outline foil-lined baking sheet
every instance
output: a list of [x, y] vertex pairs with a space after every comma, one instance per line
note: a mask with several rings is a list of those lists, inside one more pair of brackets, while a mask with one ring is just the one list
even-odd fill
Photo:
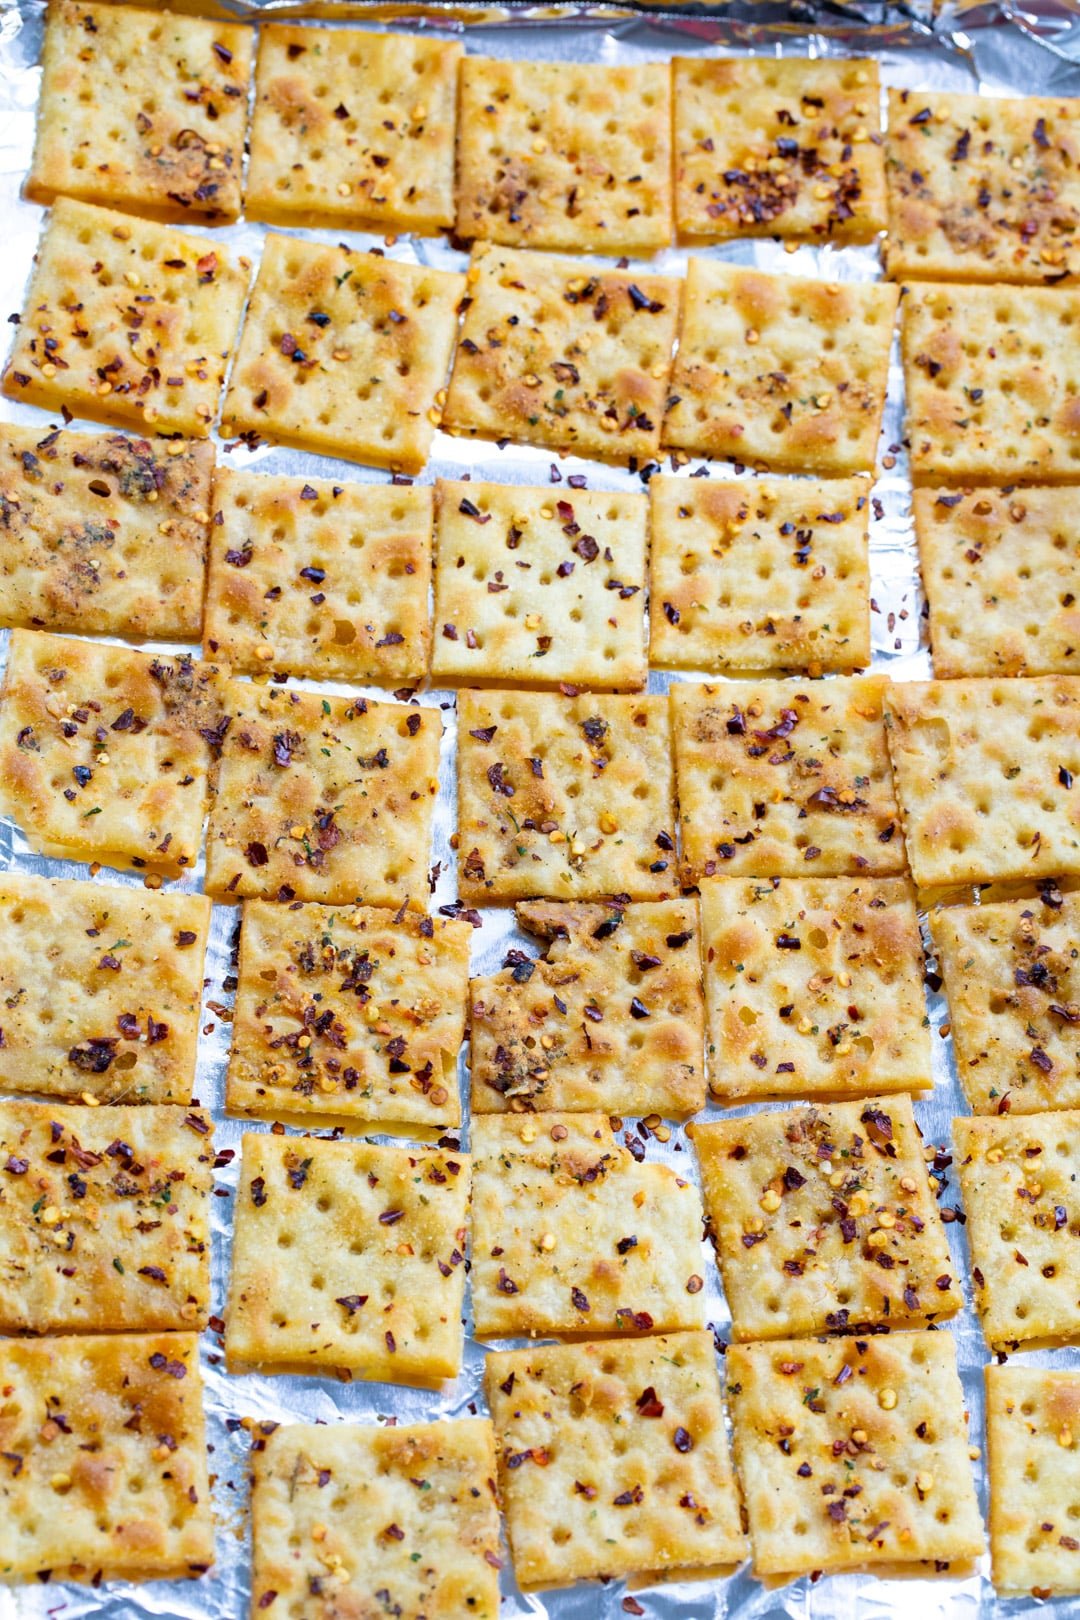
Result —
[[[1034, 0], [1028, 7], [895, 5], [882, 0], [772, 4], [767, 0], [735, 0], [721, 11], [627, 12], [575, 4], [553, 7], [480, 6], [471, 12], [451, 3], [359, 5], [347, 0], [173, 0], [179, 9], [254, 19], [331, 17], [350, 26], [409, 28], [462, 37], [470, 53], [609, 64], [666, 59], [673, 54], [875, 55], [886, 85], [1001, 93], [1080, 95], [1080, 10], [1073, 0]], [[467, 1324], [464, 1372], [439, 1393], [328, 1377], [229, 1376], [216, 1334], [204, 1334], [202, 1356], [218, 1535], [216, 1567], [199, 1581], [91, 1588], [50, 1583], [0, 1590], [0, 1620], [73, 1620], [88, 1614], [111, 1620], [241, 1620], [248, 1612], [250, 1563], [247, 1518], [249, 1432], [238, 1421], [421, 1421], [483, 1411], [480, 1378], [484, 1352]], [[639, 1612], [657, 1620], [883, 1620], [916, 1614], [948, 1620], [1016, 1620], [1049, 1606], [1057, 1616], [1080, 1615], [1080, 1599], [1000, 1601], [988, 1581], [988, 1559], [962, 1575], [880, 1578], [858, 1573], [765, 1586], [744, 1568], [727, 1579], [653, 1583], [587, 1583], [555, 1592], [521, 1595], [507, 1559], [503, 1575], [503, 1619], [604, 1620]], [[902, 377], [894, 351], [871, 521], [873, 667], [898, 680], [930, 674], [902, 438]], [[18, 311], [43, 218], [42, 211], [19, 196], [33, 141], [44, 0], [11, 0], [0, 12], [0, 314]], [[219, 1162], [213, 1206], [213, 1312], [223, 1315], [242, 1122], [225, 1118], [222, 1107], [238, 909], [214, 906], [195, 1096], [214, 1115]], [[643, 489], [650, 471], [630, 472], [539, 450], [454, 439], [439, 432], [422, 482], [444, 476], [557, 486], [577, 472], [597, 489]], [[836, 279], [872, 279], [879, 271], [874, 248], [801, 247], [789, 255], [778, 242], [747, 240], [703, 252], [770, 270]], [[421, 689], [413, 701], [442, 709], [445, 730], [433, 852], [432, 907], [450, 905], [456, 898], [452, 835], [455, 706], [451, 692]], [[941, 992], [930, 992], [935, 1088], [914, 1106], [926, 1141], [949, 1149], [952, 1115], [963, 1112]], [[989, 1356], [970, 1304], [970, 1267], [961, 1223], [947, 1227], [957, 1273], [965, 1278], [966, 1309], [948, 1328], [957, 1342], [974, 1446], [983, 1447], [982, 1370]], [[263, 471], [383, 481], [381, 473], [282, 448], [218, 445], [221, 460]], [[382, 245], [394, 257], [456, 269], [466, 261], [445, 239], [384, 239], [358, 233], [296, 232], [363, 248]], [[537, 948], [514, 933], [512, 913], [488, 909], [473, 936], [473, 972], [495, 971], [509, 944]], [[15, 826], [0, 820], [0, 866], [54, 876], [89, 877], [88, 867], [38, 856]], [[696, 1161], [680, 1127], [664, 1142], [627, 1119], [646, 1154], [696, 1179]], [[707, 1280], [708, 1316], [722, 1354], [730, 1324], [711, 1251], [703, 1244], [700, 1272]], [[244, 223], [212, 233], [257, 261], [265, 228]], [[4, 400], [0, 416], [49, 428], [48, 413]], [[1025, 1362], [1080, 1367], [1080, 1350], [1023, 1353]], [[674, 248], [659, 255], [653, 267], [681, 274], [687, 254]], [[940, 1173], [942, 1208], [959, 1203], [954, 1172]], [[98, 882], [139, 883], [138, 874], [105, 870]], [[649, 690], [662, 691], [677, 677], [653, 673]], [[337, 683], [301, 683], [321, 692], [354, 690]], [[986, 1512], [985, 1467], [973, 1462]], [[175, 886], [200, 887], [201, 866]], [[711, 477], [738, 477], [735, 468], [712, 466]], [[458, 1077], [467, 1100], [467, 1071], [463, 1054]]]

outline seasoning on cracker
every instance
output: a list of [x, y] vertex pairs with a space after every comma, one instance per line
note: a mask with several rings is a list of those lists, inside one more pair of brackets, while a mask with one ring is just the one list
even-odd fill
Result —
[[463, 1041], [471, 933], [468, 922], [368, 907], [333, 907], [295, 902], [286, 906], [251, 900], [243, 908], [239, 969], [225, 1101], [232, 1112], [267, 1116], [317, 1114], [363, 1120], [413, 1121], [431, 1126], [460, 1124], [456, 1061]]
[[243, 674], [285, 671], [315, 679], [401, 683], [422, 679], [430, 658], [430, 612], [432, 497], [429, 488], [350, 483], [288, 475], [269, 476], [222, 468], [215, 474], [205, 633], [207, 651]]
[[1080, 1592], [1080, 1538], [1077, 1534], [1076, 1507], [1080, 1483], [1080, 1377], [1076, 1370], [989, 1363], [984, 1369], [990, 1490], [989, 1524], [993, 1583], [999, 1594], [1053, 1599]]
[[480, 904], [542, 896], [558, 899], [590, 899], [616, 894], [631, 899], [663, 898], [675, 892], [674, 812], [667, 701], [661, 696], [556, 695], [515, 692], [462, 691], [458, 698], [458, 856], [460, 893], [467, 902]]
[[8, 870], [0, 878], [0, 1091], [48, 1094], [73, 1101], [88, 1095], [96, 1102], [188, 1104], [194, 1083], [210, 902], [203, 895], [49, 878]]
[[347, 1376], [397, 1383], [435, 1383], [461, 1371], [466, 1228], [470, 1182], [470, 1158], [456, 1151], [378, 1146], [361, 1142], [245, 1132], [235, 1212], [235, 1233], [225, 1335], [229, 1369], [324, 1373], [341, 1368]]
[[436, 486], [436, 553], [433, 675], [437, 680], [494, 682], [553, 687], [565, 682], [596, 689], [641, 689], [647, 678], [645, 635], [647, 506], [644, 496], [596, 491], [538, 489], [441, 479]]
[[60, 196], [47, 219], [12, 348], [2, 378], [2, 391], [13, 400], [150, 432], [171, 432], [206, 437], [214, 420], [247, 291], [250, 267], [245, 258], [235, 260], [214, 240]]
[[118, 8], [85, 0], [50, 0], [47, 17], [35, 148], [25, 187], [27, 196], [43, 204], [65, 195], [158, 219], [230, 222], [239, 215], [253, 29], [162, 9]]
[[350, 249], [273, 233], [267, 236], [223, 410], [222, 432], [253, 434], [299, 449], [409, 473], [420, 472], [428, 456], [457, 331], [457, 309], [466, 285], [462, 275]]
[[906, 863], [882, 714], [888, 683], [879, 676], [841, 677], [825, 682], [732, 681], [717, 685], [678, 683], [670, 691], [685, 880], [691, 883], [710, 876], [883, 876], [902, 872]]
[[746, 1552], [738, 1489], [731, 1466], [712, 1336], [708, 1331], [691, 1331], [634, 1340], [618, 1339], [491, 1352], [485, 1362], [484, 1384], [497, 1435], [500, 1486], [517, 1579], [524, 1588], [590, 1578], [740, 1563]]
[[849, 673], [870, 663], [870, 573], [868, 543], [871, 487], [864, 481], [715, 481], [656, 476], [650, 480], [650, 662], [659, 667], [726, 673], [747, 672]]
[[517, 926], [544, 942], [544, 954], [535, 959], [512, 947], [500, 971], [470, 981], [470, 1036], [473, 1113], [603, 1109], [614, 1114], [674, 1116], [696, 1112], [705, 1103], [704, 1018], [697, 905], [692, 899], [622, 904], [523, 902], [516, 907]]
[[805, 1096], [924, 1090], [932, 1085], [930, 1035], [922, 986], [924, 962], [913, 889], [908, 878], [741, 879], [717, 877], [701, 883], [702, 936], [712, 1095], [725, 1101], [777, 1095]]
[[480, 1336], [664, 1332], [704, 1326], [700, 1196], [695, 1186], [668, 1166], [645, 1161], [617, 1140], [607, 1114], [542, 1113], [533, 1115], [479, 1115], [471, 1122], [474, 1163], [471, 1275], [476, 1332]]
[[691, 1129], [701, 1166], [704, 1199], [732, 1316], [734, 1337], [741, 1341], [818, 1332], [918, 1326], [953, 1315], [963, 1304], [928, 1175], [909, 1095], [898, 1094], [695, 1124]]
[[674, 57], [676, 208], [679, 237], [701, 242], [756, 235], [839, 242], [870, 241], [885, 225], [885, 182], [879, 104], [879, 71], [877, 61], [758, 57], [712, 58]]
[[536, 444], [620, 464], [657, 455], [683, 285], [675, 278], [590, 266], [577, 260], [483, 244], [475, 245], [466, 281], [469, 299], [444, 413], [444, 426], [456, 435]]

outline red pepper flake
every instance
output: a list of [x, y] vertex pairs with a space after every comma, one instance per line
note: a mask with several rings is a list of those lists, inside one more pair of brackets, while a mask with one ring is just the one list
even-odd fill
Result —
[[636, 1616], [644, 1616], [646, 1612], [642, 1605], [632, 1596], [627, 1595], [622, 1599], [622, 1609], [624, 1613]]
[[696, 1294], [701, 1291], [704, 1285], [703, 1280], [698, 1274], [692, 1274], [688, 1280], [686, 1286], [686, 1291], [691, 1294]]
[[344, 1308], [350, 1317], [366, 1304], [369, 1296], [355, 1294], [347, 1296], [338, 1297], [335, 1302]]
[[498, 1276], [497, 1287], [500, 1292], [509, 1295], [514, 1295], [518, 1293], [518, 1285], [509, 1277], [504, 1268], [500, 1268]]
[[257, 1207], [263, 1207], [267, 1201], [267, 1197], [265, 1189], [265, 1177], [259, 1176], [252, 1180], [250, 1192], [253, 1204]]
[[258, 1603], [258, 1607], [263, 1610], [268, 1609], [275, 1601], [278, 1595], [277, 1591], [273, 1589], [269, 1589], [260, 1596]]
[[267, 865], [269, 857], [265, 845], [257, 841], [252, 841], [246, 847], [244, 853], [249, 865], [254, 868], [258, 868]]
[[574, 1285], [571, 1290], [571, 1301], [575, 1309], [586, 1314], [590, 1311], [590, 1305], [587, 1297], [583, 1291]]
[[379, 1214], [379, 1223], [388, 1226], [392, 1226], [401, 1220], [404, 1216], [404, 1211], [400, 1209], [389, 1209]]
[[643, 1491], [640, 1484], [635, 1484], [632, 1488], [617, 1495], [613, 1500], [613, 1505], [620, 1506], [639, 1505], [643, 1500]]
[[233, 61], [233, 54], [227, 47], [216, 41], [212, 43], [212, 48], [215, 54], [223, 64], [228, 65]]
[[677, 1451], [684, 1454], [693, 1449], [693, 1439], [687, 1430], [680, 1425], [675, 1431], [673, 1437], [673, 1443]]
[[637, 1398], [636, 1405], [639, 1415], [644, 1418], [661, 1418], [664, 1411], [664, 1404], [658, 1399], [654, 1386], [647, 1386]]
[[152, 1280], [161, 1284], [166, 1284], [167, 1280], [166, 1274], [162, 1268], [150, 1265], [138, 1269], [138, 1275], [147, 1277]]
[[29, 1169], [29, 1162], [30, 1161], [10, 1155], [7, 1160], [4, 1167], [9, 1174], [21, 1176], [26, 1174]]
[[396, 1341], [394, 1335], [391, 1331], [387, 1331], [384, 1336], [388, 1352], [392, 1354], [396, 1353]]

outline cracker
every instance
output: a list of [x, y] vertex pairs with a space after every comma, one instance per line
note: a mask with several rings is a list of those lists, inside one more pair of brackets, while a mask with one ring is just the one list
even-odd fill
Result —
[[405, 1426], [288, 1424], [256, 1442], [253, 1464], [253, 1535], [252, 1616], [277, 1607], [287, 1613], [395, 1614], [432, 1620], [499, 1620], [500, 1519], [494, 1489], [495, 1457], [491, 1423], [478, 1417]]
[[670, 242], [672, 229], [671, 127], [671, 77], [668, 63], [604, 66], [594, 63], [518, 61], [465, 57], [461, 72], [461, 117], [458, 150], [457, 235], [512, 245], [579, 252], [647, 255]]
[[8, 871], [0, 876], [0, 1090], [44, 1093], [73, 1099], [87, 1094], [102, 1102], [187, 1103], [192, 1097], [210, 903], [204, 896], [59, 880]]
[[884, 402], [897, 289], [882, 283], [831, 283], [766, 273], [693, 257], [689, 262], [679, 346], [662, 433], [664, 445], [704, 455], [761, 463], [776, 470], [842, 475], [873, 469]]
[[464, 1033], [471, 932], [470, 924], [365, 907], [340, 911], [322, 905], [280, 905], [251, 900], [244, 908], [226, 1100], [231, 1112], [267, 1115], [316, 1113], [369, 1120], [414, 1121], [434, 1126], [461, 1123], [456, 1067]]
[[704, 1326], [700, 1199], [696, 1188], [666, 1165], [636, 1161], [628, 1149], [617, 1142], [607, 1114], [544, 1113], [526, 1117], [482, 1115], [472, 1122], [474, 1161], [472, 1292], [477, 1335], [671, 1331]]
[[184, 655], [161, 657], [117, 646], [15, 629], [11, 637], [0, 707], [0, 803], [28, 835], [82, 854], [119, 854], [173, 870], [192, 866], [200, 849], [210, 749], [204, 735], [220, 714], [220, 691], [215, 670]]
[[1074, 1110], [1021, 1118], [958, 1118], [953, 1121], [956, 1160], [965, 1207], [977, 1307], [990, 1346], [1011, 1346], [1029, 1339], [1075, 1340], [1080, 1334], [1080, 1270], [1075, 1249], [1080, 1233], [1080, 1205], [1077, 1200], [1076, 1169], [1080, 1147], [1080, 1111]]
[[650, 659], [654, 666], [722, 672], [749, 671], [847, 672], [870, 664], [869, 484], [855, 480], [813, 483], [756, 480], [719, 482], [659, 476], [650, 481], [651, 564]]
[[952, 1315], [963, 1305], [925, 1165], [910, 1097], [902, 1094], [696, 1124], [691, 1129], [702, 1170], [703, 1193], [737, 1341], [830, 1330], [919, 1325]]
[[207, 838], [206, 891], [222, 898], [258, 897], [392, 905], [410, 898], [427, 903], [428, 866], [442, 727], [438, 709], [332, 697], [232, 681], [225, 683], [226, 713], [231, 721], [223, 741]]
[[663, 898], [677, 887], [668, 710], [664, 697], [584, 695], [570, 698], [552, 694], [462, 691], [458, 697], [458, 830], [459, 892], [468, 902], [487, 903], [546, 895], [560, 900], [622, 895], [629, 899]]
[[286, 671], [316, 679], [402, 683], [423, 678], [429, 662], [432, 504], [431, 489], [342, 483], [291, 476], [268, 476], [222, 469], [216, 474], [205, 626], [206, 649], [240, 672]]
[[296, 448], [414, 473], [423, 469], [439, 417], [435, 395], [442, 393], [456, 337], [458, 305], [466, 286], [462, 275], [273, 233], [267, 237], [223, 411], [224, 433], [251, 432]]
[[957, 1072], [973, 1112], [1025, 1114], [1080, 1106], [1080, 966], [1080, 894], [1061, 894], [1050, 885], [1039, 898], [933, 910], [929, 921], [947, 996]]
[[115, 434], [75, 434], [6, 424], [0, 430], [0, 507], [4, 544], [0, 559], [0, 625], [148, 639], [197, 641], [200, 637], [214, 451], [209, 442], [172, 441], [165, 447]]
[[247, 290], [250, 265], [246, 259], [232, 260], [213, 240], [66, 198], [59, 198], [49, 216], [37, 255], [14, 345], [3, 373], [2, 391], [12, 399], [107, 422], [205, 437], [214, 419]]
[[885, 226], [885, 181], [879, 106], [879, 65], [871, 59], [836, 60], [676, 57], [674, 61], [676, 209], [679, 237], [707, 241], [763, 235], [820, 241], [869, 241]]
[[1080, 668], [1080, 612], [1075, 603], [1080, 558], [1080, 528], [1073, 517], [1074, 497], [1069, 489], [1046, 487], [1004, 493], [990, 489], [967, 491], [919, 488], [913, 491], [913, 508], [923, 583], [929, 603], [934, 672], [938, 678], [1068, 673]]
[[304, 1372], [336, 1367], [355, 1377], [401, 1383], [435, 1381], [455, 1376], [461, 1369], [465, 1236], [470, 1187], [470, 1159], [461, 1153], [379, 1146], [367, 1143], [244, 1133], [225, 1341], [229, 1367]]
[[545, 953], [534, 962], [513, 951], [500, 973], [471, 980], [470, 1038], [473, 1112], [604, 1109], [613, 1114], [676, 1116], [696, 1112], [705, 1102], [703, 1050], [704, 1016], [697, 904], [691, 899], [614, 906], [533, 902], [517, 906], [518, 926], [546, 941]]
[[686, 882], [721, 873], [738, 876], [881, 876], [904, 871], [904, 850], [885, 737], [883, 710], [887, 681], [873, 677], [839, 677], [824, 683], [731, 681], [717, 686], [678, 683], [671, 689], [672, 723]]
[[1080, 126], [1077, 101], [1060, 98], [1018, 98], [890, 89], [886, 149], [889, 225], [884, 254], [888, 273], [896, 277], [955, 279], [967, 282], [1058, 283], [1077, 274], [1080, 224]]
[[1025, 482], [1066, 482], [1076, 478], [1080, 461], [1080, 398], [1077, 394], [1076, 328], [1080, 327], [1080, 292], [1056, 289], [914, 283], [906, 288], [902, 306], [901, 343], [912, 476], [917, 481], [974, 481], [998, 485]]
[[11, 1333], [181, 1330], [206, 1326], [210, 1288], [210, 1233], [208, 1213], [214, 1154], [211, 1120], [199, 1111], [171, 1107], [97, 1108], [20, 1101], [0, 1103], [0, 1331]]
[[236, 219], [240, 211], [241, 177], [252, 48], [252, 29], [202, 18], [74, 0], [50, 0], [45, 37], [36, 144], [25, 187], [28, 198], [47, 204], [61, 194], [155, 218], [179, 220], [192, 216], [223, 222]]
[[450, 383], [443, 425], [452, 433], [547, 446], [612, 462], [649, 459], [657, 454], [681, 296], [681, 283], [673, 278], [590, 267], [575, 260], [484, 244], [475, 246], [467, 279], [470, 297]]
[[1080, 1505], [1080, 1374], [1075, 1370], [991, 1365], [985, 1368], [990, 1511], [989, 1518], [994, 1587], [1001, 1593], [1051, 1598], [1080, 1592], [1080, 1544], [1076, 1522]]
[[890, 685], [887, 698], [888, 740], [902, 813], [911, 869], [919, 888], [1014, 878], [1032, 882], [1048, 875], [1080, 872], [1080, 796], [1071, 792], [1074, 776], [1080, 777], [1080, 677], [1058, 676], [1021, 679], [908, 682]]
[[0, 1346], [0, 1382], [5, 1398], [0, 1410], [0, 1568], [5, 1578], [93, 1582], [201, 1575], [214, 1559], [214, 1530], [209, 1491], [197, 1335], [184, 1334], [83, 1336], [32, 1341], [4, 1340]]
[[855, 1095], [928, 1089], [932, 1084], [930, 1037], [922, 986], [923, 954], [913, 890], [907, 878], [875, 880], [845, 878], [746, 880], [715, 878], [700, 885], [712, 1093], [726, 1100], [775, 1095]]
[[594, 688], [641, 689], [647, 676], [644, 621], [646, 594], [646, 499], [639, 495], [571, 490], [563, 497], [548, 490], [441, 480], [437, 488], [434, 677], [454, 681], [492, 681], [547, 687], [566, 682]]
[[422, 36], [272, 25], [261, 29], [245, 208], [251, 218], [287, 225], [363, 227], [434, 234], [452, 223], [454, 214], [454, 141], [460, 44]]
[[921, 1332], [824, 1343], [800, 1340], [731, 1347], [727, 1359], [727, 1385], [733, 1411], [735, 1457], [744, 1485], [756, 1574], [785, 1575], [931, 1560], [937, 1567], [979, 1556], [985, 1542], [968, 1454], [967, 1418], [951, 1335]]
[[737, 1488], [730, 1461], [712, 1335], [705, 1330], [662, 1337], [541, 1346], [489, 1354], [485, 1364], [485, 1390], [498, 1437], [499, 1477], [517, 1579], [523, 1586], [558, 1585], [585, 1578], [739, 1563], [745, 1554]]

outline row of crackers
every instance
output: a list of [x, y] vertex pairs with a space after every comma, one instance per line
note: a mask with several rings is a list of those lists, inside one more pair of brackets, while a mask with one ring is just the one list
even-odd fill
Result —
[[[243, 905], [231, 1012], [211, 999], [207, 1007], [232, 1028], [225, 1105], [237, 1115], [455, 1128], [462, 1122], [456, 1059], [469, 1036], [472, 1114], [597, 1109], [643, 1118], [656, 1131], [715, 1102], [926, 1091], [931, 1085], [931, 1037], [923, 991], [924, 960], [913, 890], [907, 878], [745, 879], [703, 879], [700, 897], [640, 902], [524, 902], [516, 908], [517, 925], [541, 947], [535, 956], [513, 946], [496, 972], [469, 978], [470, 921], [412, 910], [249, 900]], [[206, 897], [9, 874], [0, 879], [1, 1089], [88, 1102], [190, 1103], [193, 1090], [209, 908]], [[1079, 896], [1046, 884], [1038, 898], [944, 908], [931, 914], [934, 947], [947, 992], [959, 1072], [968, 1103], [979, 1114], [1027, 1114], [1080, 1107], [1077, 1070]]]
[[[457, 854], [460, 898], [470, 905], [525, 900], [664, 899], [707, 877], [889, 877], [910, 871], [924, 897], [976, 884], [1069, 879], [1080, 871], [1080, 809], [1073, 785], [1080, 770], [1080, 678], [1068, 675], [896, 683], [871, 674], [814, 681], [677, 682], [668, 694], [601, 694], [463, 689], [457, 695]], [[444, 733], [441, 704], [316, 694], [276, 683], [241, 680], [185, 653], [161, 653], [15, 629], [0, 704], [0, 804], [45, 853], [130, 861], [171, 873], [193, 869], [210, 799], [206, 890], [219, 899], [260, 898], [385, 905], [427, 901], [433, 813]]]
[[251, 128], [247, 99], [256, 31], [248, 27], [70, 0], [52, 0], [47, 20], [37, 140], [26, 191], [40, 202], [66, 195], [163, 219], [253, 220], [487, 239], [504, 245], [641, 256], [679, 240], [705, 242], [765, 235], [791, 240], [868, 242], [887, 228], [886, 265], [892, 276], [1039, 283], [1074, 276], [1080, 220], [1080, 116], [1068, 98], [989, 100], [978, 95], [892, 90], [884, 132], [876, 61], [700, 57], [631, 66], [494, 60], [465, 55], [461, 45], [421, 36], [273, 25], [259, 29]]
[[916, 482], [1075, 482], [1080, 466], [1080, 398], [1076, 395], [1080, 292], [1067, 288], [906, 283], [826, 282], [691, 258], [685, 280], [481, 242], [464, 274], [280, 234], [268, 235], [239, 338], [251, 267], [208, 239], [63, 197], [48, 217], [1, 386], [10, 398], [123, 426], [204, 437], [217, 418], [227, 369], [233, 364], [219, 426], [253, 445], [262, 438], [407, 474], [423, 469], [437, 425], [461, 437], [539, 445], [636, 467], [668, 449], [680, 463], [697, 454], [768, 468], [836, 477], [874, 470], [894, 322], [900, 304], [911, 464]]
[[[85, 1109], [29, 1103], [0, 1107], [0, 1253], [16, 1316], [2, 1325], [119, 1335], [0, 1342], [0, 1562], [9, 1577], [59, 1573], [71, 1578], [202, 1573], [213, 1557], [195, 1333], [209, 1319], [232, 1371], [307, 1372], [431, 1385], [460, 1372], [466, 1251], [479, 1336], [618, 1333], [618, 1338], [490, 1353], [484, 1379], [493, 1422], [402, 1430], [255, 1425], [253, 1614], [322, 1573], [363, 1600], [379, 1579], [435, 1615], [459, 1615], [429, 1536], [465, 1537], [469, 1571], [497, 1613], [498, 1483], [517, 1575], [523, 1585], [738, 1563], [746, 1551], [738, 1488], [729, 1458], [712, 1335], [704, 1324], [700, 1198], [692, 1182], [619, 1141], [606, 1115], [553, 1114], [474, 1121], [472, 1157], [447, 1138], [436, 1150], [260, 1133], [244, 1137], [227, 1317], [208, 1317], [208, 1205], [215, 1160], [210, 1120], [197, 1108]], [[726, 1354], [727, 1391], [755, 1570], [763, 1576], [906, 1562], [964, 1567], [984, 1546], [952, 1337], [926, 1329], [961, 1306], [940, 1217], [923, 1147], [907, 1097], [879, 1098], [698, 1126], [693, 1136], [737, 1342]], [[1053, 1201], [1070, 1198], [1080, 1116], [955, 1122], [981, 1308], [997, 1343], [1076, 1332], [1076, 1217]], [[994, 1580], [1005, 1590], [1076, 1591], [1080, 1578], [1069, 1491], [1078, 1469], [1077, 1374], [992, 1368], [988, 1375]], [[483, 1467], [447, 1497], [419, 1501], [420, 1457], [441, 1451]], [[840, 1339], [803, 1337], [844, 1326]]]
[[[650, 666], [718, 673], [851, 673], [871, 660], [870, 485], [867, 479], [719, 481], [653, 476], [647, 495], [590, 489], [583, 473], [542, 489], [440, 478], [433, 488], [263, 475], [215, 465], [211, 441], [145, 439], [0, 426], [0, 501], [5, 539], [0, 560], [0, 625], [144, 640], [198, 641], [238, 673], [285, 672], [321, 680], [458, 683], [629, 690], [643, 687]], [[1077, 565], [1080, 535], [1066, 486], [1015, 491], [917, 488], [913, 500], [923, 582], [930, 600], [934, 671], [942, 677], [1071, 673], [1080, 639]]]

